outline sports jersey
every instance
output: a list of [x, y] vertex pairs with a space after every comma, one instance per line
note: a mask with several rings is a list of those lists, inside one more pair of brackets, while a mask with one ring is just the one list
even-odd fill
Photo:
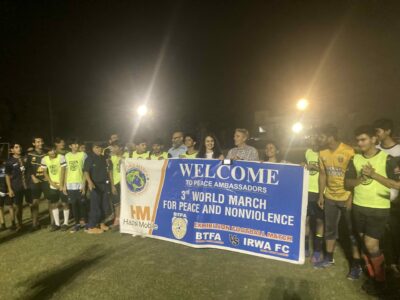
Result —
[[44, 170], [48, 169], [48, 173], [50, 178], [52, 182], [59, 184], [61, 183], [62, 168], [66, 166], [65, 158], [63, 155], [57, 154], [55, 158], [50, 158], [50, 156], [45, 156], [42, 160], [42, 167]]
[[28, 183], [30, 182], [27, 174], [27, 159], [23, 157], [17, 158], [16, 158], [12, 156], [6, 161], [5, 169], [5, 173], [10, 177], [11, 185], [11, 186], [14, 191], [15, 192], [20, 190], [25, 189], [28, 187]]
[[113, 181], [114, 185], [118, 185], [116, 184], [120, 183], [121, 178], [120, 175], [120, 171], [121, 161], [122, 157], [120, 156], [115, 155], [111, 155], [112, 168], [113, 174]]
[[[390, 189], [369, 177], [362, 179], [361, 183], [354, 188], [354, 192], [353, 203], [360, 206], [381, 209], [390, 208]], [[346, 175], [346, 179], [354, 179], [362, 177], [362, 169], [364, 165], [371, 164], [377, 174], [395, 180], [394, 171], [396, 164], [392, 157], [383, 151], [379, 150], [373, 157], [367, 158], [361, 154], [356, 154], [350, 162]]]
[[150, 154], [150, 153], [151, 152], [147, 151], [143, 153], [138, 154], [137, 151], [132, 152], [130, 155], [128, 153], [124, 153], [124, 158], [142, 159], [148, 159]]
[[319, 156], [319, 160], [320, 168], [324, 168], [326, 175], [326, 186], [324, 194], [328, 199], [339, 201], [347, 201], [350, 195], [350, 191], [345, 190], [344, 183], [344, 179], [346, 170], [351, 159], [354, 155], [354, 149], [351, 147], [341, 142], [338, 147], [334, 152], [329, 149], [320, 151]]
[[[314, 170], [309, 170], [309, 187], [308, 191], [310, 192], [317, 193], [319, 192], [319, 170], [316, 170], [312, 169]], [[318, 167], [319, 165], [319, 153], [314, 151], [311, 149], [307, 149], [305, 155], [306, 162], [308, 165], [312, 165]]]
[[47, 155], [46, 154], [45, 152], [40, 152], [40, 153], [35, 150], [28, 153], [27, 158], [28, 171], [29, 175], [33, 175], [38, 179], [41, 181], [45, 181], [44, 172], [44, 171], [43, 167], [41, 163], [43, 158]]
[[185, 154], [181, 155], [181, 158], [189, 159], [193, 159], [197, 157], [198, 153], [199, 152], [195, 152], [191, 154], [189, 154], [186, 152]]
[[168, 159], [169, 157], [167, 152], [162, 152], [158, 155], [156, 155], [152, 153], [150, 153], [150, 160], [159, 160]]
[[395, 145], [389, 148], [385, 148], [380, 144], [376, 146], [378, 147], [377, 148], [385, 152], [391, 156], [394, 157], [400, 157], [400, 146], [399, 144], [395, 144]]
[[74, 153], [70, 152], [65, 155], [66, 167], [66, 184], [68, 190], [77, 190], [81, 188], [84, 181], [83, 169], [84, 163], [87, 157], [86, 153], [81, 152]]

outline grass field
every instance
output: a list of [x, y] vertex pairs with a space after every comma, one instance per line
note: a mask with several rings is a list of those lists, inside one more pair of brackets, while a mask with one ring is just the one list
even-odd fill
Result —
[[[210, 249], [195, 249], [163, 241], [126, 235], [114, 231], [95, 236], [80, 232], [73, 234], [66, 232], [49, 232], [46, 228], [33, 233], [23, 232], [17, 235], [10, 231], [0, 232], [0, 299], [169, 299], [341, 299], [374, 299], [365, 295], [360, 289], [362, 281], [354, 282], [346, 280], [347, 264], [342, 251], [338, 248], [335, 266], [327, 270], [314, 270], [308, 262], [301, 266], [226, 251]], [[42, 219], [47, 220], [46, 203], [41, 203]], [[24, 217], [29, 217], [26, 209]]]

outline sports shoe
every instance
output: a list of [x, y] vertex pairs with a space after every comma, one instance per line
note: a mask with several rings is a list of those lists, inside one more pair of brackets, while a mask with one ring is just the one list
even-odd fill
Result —
[[68, 229], [68, 225], [64, 224], [61, 226], [61, 231], [67, 231]]
[[90, 234], [102, 234], [104, 231], [102, 229], [98, 228], [94, 227], [96, 228], [90, 228], [84, 231], [87, 233]]
[[50, 231], [51, 232], [52, 232], [56, 231], [60, 229], [60, 226], [58, 226], [54, 224], [52, 226], [51, 224]]
[[100, 229], [104, 231], [108, 231], [109, 229], [109, 227], [103, 223], [101, 224], [100, 225]]
[[323, 256], [322, 252], [318, 251], [315, 251], [312, 256], [311, 258], [311, 262], [314, 266], [318, 263], [319, 263], [323, 260]]
[[362, 289], [368, 294], [372, 296], [381, 296], [387, 293], [387, 287], [386, 282], [378, 282], [370, 278], [362, 285]]
[[328, 259], [324, 259], [320, 262], [315, 264], [314, 267], [316, 269], [323, 269], [328, 268], [334, 265], [335, 263], [333, 259], [332, 261]]
[[362, 268], [361, 266], [352, 266], [348, 274], [347, 275], [347, 279], [352, 280], [359, 280], [363, 273]]
[[77, 224], [75, 225], [71, 228], [70, 233], [74, 233], [79, 231], [81, 227], [80, 224]]
[[32, 226], [30, 230], [30, 232], [34, 232], [40, 230], [41, 229], [40, 225], [35, 225], [37, 226]]
[[4, 223], [0, 225], [0, 232], [6, 230], [7, 229]]

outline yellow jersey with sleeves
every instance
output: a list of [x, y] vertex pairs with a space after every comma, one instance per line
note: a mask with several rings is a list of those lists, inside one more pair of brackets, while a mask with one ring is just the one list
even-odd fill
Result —
[[120, 183], [121, 179], [120, 173], [121, 161], [123, 158], [123, 157], [115, 155], [111, 155], [112, 168], [113, 180], [113, 184], [116, 185]]
[[55, 184], [60, 184], [61, 180], [62, 172], [61, 173], [62, 168], [66, 167], [66, 163], [65, 158], [63, 155], [57, 154], [55, 158], [50, 158], [48, 155], [43, 158], [41, 163], [44, 170], [48, 169], [48, 174], [52, 182], [57, 183]]
[[319, 155], [319, 159], [320, 169], [324, 170], [326, 174], [326, 187], [324, 193], [325, 197], [331, 200], [341, 201], [345, 201], [349, 199], [351, 192], [345, 189], [344, 184], [345, 175], [348, 165], [350, 161], [353, 157], [355, 153], [352, 147], [341, 142], [338, 147], [334, 152], [329, 149], [320, 151]]

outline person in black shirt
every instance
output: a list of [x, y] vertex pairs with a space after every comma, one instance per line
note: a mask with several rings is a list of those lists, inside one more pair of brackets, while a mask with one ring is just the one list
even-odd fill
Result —
[[[102, 149], [100, 143], [94, 143], [92, 147], [93, 153], [89, 155], [84, 164], [84, 173], [88, 184], [88, 188], [90, 192], [89, 199], [90, 197], [90, 206], [89, 221], [87, 233], [98, 234], [108, 230], [109, 228], [104, 223], [106, 218], [111, 214], [110, 211], [109, 196], [111, 179], [109, 170], [112, 170], [110, 163], [102, 154]], [[98, 226], [100, 223], [100, 229]]]
[[44, 143], [42, 138], [37, 136], [32, 138], [32, 145], [34, 146], [34, 150], [28, 153], [28, 172], [30, 176], [31, 181], [30, 186], [33, 200], [30, 204], [32, 217], [32, 231], [39, 229], [38, 215], [39, 201], [42, 194], [47, 195], [48, 183], [45, 179], [44, 174], [44, 170], [41, 164], [43, 157], [47, 155], [43, 150], [43, 145]]
[[11, 143], [11, 149], [12, 155], [6, 162], [5, 168], [7, 191], [8, 196], [6, 201], [9, 208], [9, 212], [12, 223], [11, 229], [15, 229], [20, 230], [22, 226], [22, 208], [23, 200], [25, 197], [25, 202], [31, 205], [32, 203], [31, 191], [29, 187], [29, 177], [27, 173], [27, 159], [21, 155], [22, 151], [22, 147], [17, 143]]

